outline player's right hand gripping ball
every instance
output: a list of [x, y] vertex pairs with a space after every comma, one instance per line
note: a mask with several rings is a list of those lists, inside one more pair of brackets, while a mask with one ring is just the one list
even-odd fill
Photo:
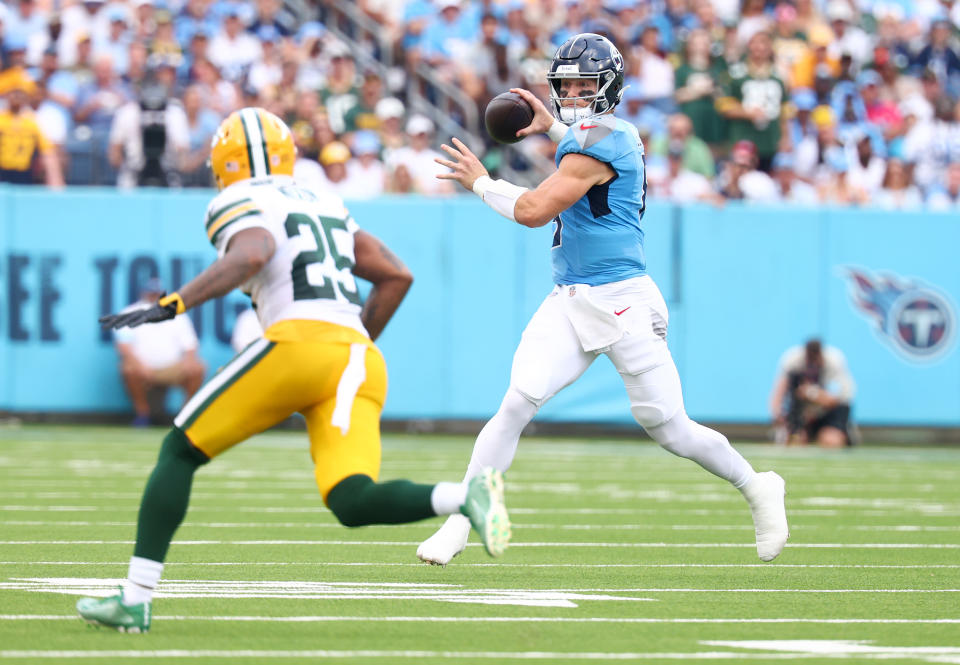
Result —
[[499, 95], [492, 99], [485, 109], [485, 125], [490, 136], [500, 143], [515, 143], [522, 139], [516, 135], [518, 131], [530, 125], [533, 120], [534, 113], [529, 103], [516, 93], [508, 92]]

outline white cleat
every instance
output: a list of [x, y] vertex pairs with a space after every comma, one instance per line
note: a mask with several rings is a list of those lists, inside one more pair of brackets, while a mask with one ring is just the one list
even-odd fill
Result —
[[771, 471], [756, 474], [752, 480], [746, 485], [741, 490], [751, 509], [755, 528], [757, 552], [760, 559], [764, 561], [772, 561], [781, 553], [789, 536], [788, 526], [785, 508], [785, 483], [782, 477]]
[[434, 565], [446, 566], [451, 560], [465, 549], [471, 529], [471, 521], [463, 514], [451, 514], [441, 528], [419, 546], [417, 550], [417, 556], [421, 561]]

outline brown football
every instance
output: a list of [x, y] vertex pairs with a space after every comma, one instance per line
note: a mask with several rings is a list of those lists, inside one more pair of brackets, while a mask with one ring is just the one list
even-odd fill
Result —
[[517, 143], [522, 137], [516, 137], [516, 132], [530, 125], [533, 119], [533, 110], [529, 103], [518, 94], [511, 92], [505, 92], [492, 99], [485, 109], [485, 125], [490, 136], [500, 143]]

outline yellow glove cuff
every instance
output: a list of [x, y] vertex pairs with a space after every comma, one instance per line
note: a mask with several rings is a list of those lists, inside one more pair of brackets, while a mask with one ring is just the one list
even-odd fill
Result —
[[179, 293], [174, 292], [159, 299], [157, 304], [164, 307], [172, 303], [176, 303], [176, 312], [178, 315], [184, 313], [186, 310], [183, 300]]

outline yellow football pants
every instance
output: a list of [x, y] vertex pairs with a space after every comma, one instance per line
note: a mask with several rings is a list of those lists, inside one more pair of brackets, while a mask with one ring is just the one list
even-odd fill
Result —
[[387, 387], [386, 367], [382, 355], [370, 339], [353, 329], [326, 322], [297, 320], [280, 322], [268, 328], [263, 339], [257, 340], [236, 356], [196, 393], [176, 417], [175, 423], [198, 449], [213, 458], [238, 443], [282, 421], [295, 412], [301, 412], [306, 420], [317, 484], [324, 499], [335, 485], [348, 476], [362, 473], [377, 481], [381, 459], [380, 418]]

